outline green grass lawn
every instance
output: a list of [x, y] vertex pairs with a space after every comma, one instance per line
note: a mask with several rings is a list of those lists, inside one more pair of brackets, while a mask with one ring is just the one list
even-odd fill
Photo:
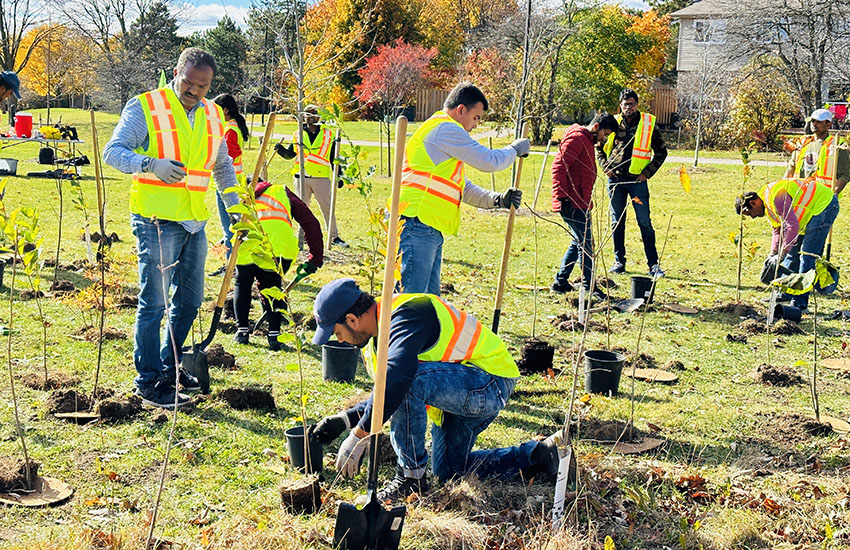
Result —
[[[839, 548], [847, 545], [848, 451], [846, 436], [803, 437], [784, 413], [813, 414], [806, 384], [784, 388], [758, 385], [750, 373], [771, 354], [771, 364], [792, 368], [805, 378], [812, 368], [812, 318], [804, 319], [800, 335], [749, 335], [747, 343], [727, 342], [727, 334], [740, 335], [739, 318], [713, 308], [736, 300], [736, 248], [729, 240], [739, 223], [731, 205], [741, 186], [741, 168], [707, 165], [690, 171], [692, 188], [688, 195], [679, 183], [678, 165], [669, 163], [651, 181], [652, 213], [667, 278], [659, 280], [655, 302], [687, 304], [701, 310], [690, 317], [654, 307], [647, 315], [594, 313], [593, 319], [611, 328], [587, 332], [585, 348], [636, 350], [641, 325], [640, 351], [661, 367], [676, 359], [685, 365], [675, 386], [635, 382], [634, 421], [639, 430], [657, 430], [666, 445], [647, 455], [621, 456], [589, 440], [576, 443], [582, 482], [579, 505], [572, 508], [567, 531], [550, 539], [545, 532], [553, 492], [551, 483], [536, 479], [531, 483], [452, 482], [409, 505], [402, 548], [600, 548], [607, 535], [621, 548]], [[337, 476], [332, 464], [338, 441], [325, 450], [324, 508], [314, 516], [294, 516], [281, 509], [278, 485], [301, 477], [289, 465], [282, 433], [298, 414], [298, 374], [284, 368], [295, 359], [294, 353], [270, 353], [259, 335], [244, 347], [220, 332], [215, 340], [237, 356], [238, 370], [213, 370], [213, 398], [202, 401], [192, 412], [179, 413], [156, 533], [187, 548], [328, 548], [338, 500], [351, 501], [365, 489], [365, 472], [351, 482]], [[97, 548], [90, 539], [115, 534], [114, 548], [140, 548], [158, 487], [170, 422], [154, 423], [154, 410], [125, 423], [78, 426], [61, 422], [44, 411], [49, 393], [16, 384], [28, 449], [43, 473], [73, 484], [76, 496], [63, 506], [31, 510], [5, 507], [0, 515], [0, 548]], [[549, 286], [569, 239], [550, 210], [550, 176], [539, 155], [525, 160], [520, 187], [531, 205], [539, 173], [544, 179], [536, 209], [546, 220], [536, 220], [524, 206], [516, 219], [500, 333], [516, 356], [532, 332], [556, 347], [554, 376], [523, 376], [505, 410], [477, 441], [480, 448], [511, 445], [554, 432], [564, 420], [581, 333], [560, 330], [551, 322], [557, 314], [576, 314], [570, 298], [542, 292], [536, 298], [517, 284]], [[444, 297], [490, 325], [507, 218], [505, 211], [481, 211], [463, 206], [460, 236], [445, 239], [442, 279], [455, 288]], [[42, 301], [48, 324], [48, 368], [80, 376], [80, 389], [91, 392], [98, 347], [74, 334], [94, 317], [73, 294], [65, 298], [49, 295]], [[292, 310], [308, 315], [318, 288], [335, 278], [348, 275], [364, 282], [358, 263], [368, 255], [368, 209], [356, 191], [342, 190], [338, 204], [340, 235], [353, 246], [348, 250], [331, 250], [323, 268], [292, 293]], [[10, 360], [14, 376], [39, 371], [42, 359], [40, 330], [35, 301], [15, 298], [9, 318], [11, 266], [7, 266], [0, 302], [0, 323], [14, 326], [10, 359], [2, 342], [3, 369]], [[108, 276], [115, 293], [137, 288], [135, 244], [129, 225], [127, 176], [106, 168], [107, 230], [120, 235]], [[10, 177], [6, 189], [6, 207], [31, 206], [39, 208], [47, 258], [56, 254], [60, 196], [54, 180]], [[370, 390], [370, 382], [361, 366], [354, 384], [322, 383], [319, 350], [308, 346], [304, 361], [309, 421], [340, 410], [352, 398]], [[106, 322], [129, 337], [105, 342], [101, 384], [122, 393], [133, 390], [133, 309], [108, 308]], [[763, 313], [757, 277], [770, 240], [766, 220], [746, 220], [745, 241], [761, 245], [755, 259], [744, 259], [742, 300]], [[226, 387], [270, 384], [278, 408], [272, 412], [235, 411], [214, 396]], [[60, 259], [63, 264], [86, 256], [81, 234], [85, 217], [71, 202], [72, 188], [63, 183], [65, 213]], [[585, 419], [628, 420], [632, 383], [624, 375], [619, 397], [590, 396], [582, 408]], [[835, 371], [819, 370], [822, 413], [846, 418], [850, 382]], [[18, 455], [8, 374], [0, 387], [0, 455]], [[844, 322], [818, 319], [818, 345], [821, 356], [842, 355], [847, 336]], [[612, 262], [604, 184], [595, 187], [594, 232], [606, 267]], [[633, 212], [628, 214], [627, 243], [630, 275], [647, 273]], [[850, 215], [840, 214], [834, 232], [833, 260], [847, 272]], [[207, 278], [205, 300], [193, 338], [199, 340], [206, 331], [221, 278]], [[63, 121], [75, 122], [85, 143], [81, 151], [92, 157], [88, 112], [62, 110]], [[3, 152], [20, 160], [19, 173], [36, 169], [37, 147], [27, 144]], [[781, 176], [782, 168], [753, 167], [748, 189]], [[90, 217], [95, 208], [93, 169], [85, 166], [82, 188]], [[85, 289], [97, 274], [61, 270], [59, 276]], [[108, 140], [117, 116], [97, 113], [101, 146]], [[277, 158], [268, 171], [272, 181], [287, 183], [289, 164]], [[615, 276], [612, 300], [629, 297], [629, 276]], [[846, 307], [843, 291], [817, 302], [827, 312]], [[375, 178], [374, 207], [388, 195], [389, 178]], [[223, 263], [221, 247], [211, 247], [206, 268], [210, 272]], [[511, 179], [509, 170], [496, 174], [494, 188], [503, 191]], [[489, 189], [490, 176], [469, 169], [468, 177]], [[356, 122], [356, 139], [366, 139], [376, 128]], [[206, 232], [212, 246], [221, 236], [215, 217]], [[683, 479], [690, 476], [706, 484], [689, 492]], [[365, 162], [377, 164], [377, 148], [367, 148]], [[253, 166], [257, 147], [246, 152], [246, 166]], [[393, 464], [383, 464], [382, 480], [392, 476]], [[44, 269], [44, 291], [54, 272]]]

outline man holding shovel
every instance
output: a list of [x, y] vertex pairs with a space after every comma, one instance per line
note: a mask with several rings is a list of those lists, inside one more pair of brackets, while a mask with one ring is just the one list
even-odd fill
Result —
[[[769, 262], [780, 262], [793, 273], [805, 273], [814, 268], [816, 257], [823, 254], [826, 239], [839, 211], [838, 198], [828, 186], [815, 180], [783, 179], [765, 185], [757, 192], [750, 191], [736, 198], [735, 209], [739, 216], [742, 212], [752, 218], [767, 216], [773, 228], [773, 234]], [[779, 300], [791, 300], [791, 305], [807, 312], [808, 293], [794, 296], [781, 296]]]
[[[129, 191], [132, 229], [136, 237], [139, 262], [140, 290], [134, 330], [134, 362], [138, 375], [135, 380], [138, 393], [146, 404], [167, 408], [175, 406], [175, 361], [181, 361], [183, 344], [203, 298], [204, 268], [207, 250], [205, 227], [209, 214], [205, 202], [210, 179], [214, 174], [217, 187], [222, 192], [238, 183], [227, 147], [221, 147], [226, 127], [222, 108], [205, 98], [216, 72], [216, 62], [210, 54], [198, 48], [187, 48], [180, 54], [171, 85], [136, 96], [127, 102], [111, 139], [103, 151], [104, 162], [124, 173], [133, 174]], [[180, 367], [179, 384], [187, 391], [201, 388], [196, 378]], [[165, 292], [173, 288], [164, 341], [160, 347], [160, 327], [167, 303]], [[222, 195], [227, 207], [236, 204], [238, 198], [232, 193]], [[188, 396], [177, 394], [177, 406], [188, 402]]]
[[[501, 339], [472, 316], [432, 294], [396, 294], [393, 299], [387, 365], [384, 419], [391, 418], [390, 440], [398, 458], [396, 477], [377, 494], [380, 501], [403, 499], [411, 493], [428, 491], [429, 486], [426, 476], [428, 456], [424, 446], [428, 419], [433, 420], [431, 453], [433, 474], [441, 481], [473, 472], [481, 477], [509, 479], [520, 474], [557, 473], [559, 459], [555, 440], [529, 441], [514, 447], [472, 451], [477, 436], [489, 426], [505, 406], [519, 376], [517, 366]], [[363, 348], [366, 365], [373, 370], [375, 362], [374, 346], [378, 330], [378, 305], [372, 296], [360, 290], [352, 279], [338, 279], [325, 286], [317, 295], [314, 305], [317, 328], [313, 344], [324, 344], [332, 334], [340, 341]], [[357, 474], [368, 443], [372, 398], [353, 409], [321, 420], [312, 434], [329, 443], [347, 428], [352, 429], [338, 450], [337, 468], [343, 475], [352, 477]]]
[[462, 82], [451, 91], [444, 102], [444, 110], [436, 113], [423, 123], [406, 143], [401, 186], [401, 216], [404, 223], [399, 242], [401, 254], [401, 287], [406, 292], [423, 292], [440, 295], [440, 277], [444, 234], [457, 235], [460, 223], [460, 203], [464, 202], [478, 208], [520, 208], [522, 193], [519, 189], [510, 188], [501, 194], [480, 188], [466, 179], [464, 169], [465, 163], [484, 172], [496, 172], [509, 167], [518, 156], [527, 156], [530, 150], [529, 140], [525, 138], [516, 140], [510, 145], [501, 149], [490, 149], [473, 140], [469, 133], [477, 127], [488, 106], [487, 100], [481, 90], [467, 82]]
[[[552, 165], [552, 203], [553, 211], [559, 213], [568, 227], [573, 238], [563, 257], [560, 268], [551, 287], [554, 292], [563, 293], [573, 290], [568, 278], [575, 264], [580, 259], [582, 267], [582, 284], [589, 295], [593, 266], [593, 241], [591, 228], [590, 211], [592, 207], [592, 193], [597, 174], [594, 152], [594, 145], [606, 142], [610, 134], [618, 130], [618, 123], [612, 115], [598, 113], [587, 127], [574, 124], [568, 128], [562, 139]], [[593, 294], [602, 300], [606, 296], [598, 290]]]
[[[833, 143], [834, 137], [828, 135], [832, 125], [833, 114], [828, 109], [818, 109], [811, 113], [810, 119], [814, 135], [806, 137], [791, 158], [785, 177], [806, 179], [813, 176], [820, 182], [833, 189], [834, 194], [839, 195], [850, 179], [850, 156], [847, 150], [839, 147], [837, 157], [837, 168], [832, 165], [835, 161]], [[834, 171], [836, 180], [833, 185], [832, 176]]]

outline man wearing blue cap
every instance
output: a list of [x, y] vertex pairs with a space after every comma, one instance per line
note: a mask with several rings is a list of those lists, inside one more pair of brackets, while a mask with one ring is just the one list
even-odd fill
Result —
[[[428, 490], [426, 471], [428, 460], [425, 444], [427, 421], [433, 420], [431, 453], [433, 474], [441, 481], [469, 473], [484, 477], [507, 479], [517, 476], [557, 472], [558, 456], [554, 438], [541, 441], [529, 441], [518, 446], [495, 449], [472, 451], [477, 436], [494, 421], [512, 393], [519, 374], [516, 364], [501, 339], [472, 316], [456, 308], [438, 296], [427, 294], [397, 294], [393, 299], [387, 365], [384, 420], [391, 419], [390, 439], [397, 456], [398, 470], [394, 479], [377, 494], [380, 501], [402, 499], [415, 492], [420, 493]], [[372, 296], [360, 290], [353, 279], [338, 279], [325, 286], [316, 297], [313, 310], [318, 326], [312, 343], [323, 344], [333, 335], [340, 341], [359, 346], [363, 351], [367, 367], [374, 372], [379, 305]], [[323, 419], [313, 431], [313, 436], [328, 444], [348, 428], [352, 431], [339, 447], [336, 468], [345, 476], [352, 477], [357, 474], [367, 446], [372, 407], [371, 398], [352, 409]]]
[[0, 73], [0, 103], [1, 103], [7, 100], [14, 94], [17, 99], [21, 99], [20, 88], [20, 80], [17, 74], [12, 71], [4, 71]]

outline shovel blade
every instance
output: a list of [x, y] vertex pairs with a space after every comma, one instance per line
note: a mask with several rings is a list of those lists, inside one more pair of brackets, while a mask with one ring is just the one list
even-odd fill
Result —
[[340, 503], [335, 526], [333, 547], [342, 550], [398, 550], [400, 542], [406, 510], [405, 506], [397, 506], [387, 510], [376, 498], [373, 493], [372, 498], [361, 510], [349, 503]]
[[202, 394], [210, 394], [210, 382], [208, 361], [207, 352], [202, 350], [197, 344], [188, 351], [184, 351], [181, 364], [187, 371], [198, 379]]
[[632, 299], [623, 300], [613, 305], [613, 309], [621, 313], [629, 313], [633, 312], [637, 310], [644, 304], [645, 300], [642, 298], [638, 298]]

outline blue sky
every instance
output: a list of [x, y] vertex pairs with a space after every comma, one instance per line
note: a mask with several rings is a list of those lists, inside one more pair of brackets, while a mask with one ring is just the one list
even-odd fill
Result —
[[[195, 2], [195, 6], [186, 14], [186, 18], [179, 28], [179, 34], [188, 35], [195, 31], [201, 31], [215, 26], [219, 18], [226, 14], [236, 21], [240, 25], [244, 25], [244, 20], [251, 2], [247, 0], [229, 0], [205, 1], [202, 0]], [[647, 8], [647, 4], [641, 0], [622, 0], [622, 4], [630, 7]]]

